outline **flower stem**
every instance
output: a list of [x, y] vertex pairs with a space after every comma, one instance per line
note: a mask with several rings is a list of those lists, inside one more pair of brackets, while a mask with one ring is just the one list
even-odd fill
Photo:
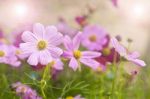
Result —
[[44, 70], [42, 78], [40, 82], [42, 84], [40, 86], [42, 95], [44, 99], [46, 99], [46, 96], [44, 91], [48, 80], [49, 80], [50, 76], [49, 72], [50, 74], [50, 68], [51, 64], [47, 64]]

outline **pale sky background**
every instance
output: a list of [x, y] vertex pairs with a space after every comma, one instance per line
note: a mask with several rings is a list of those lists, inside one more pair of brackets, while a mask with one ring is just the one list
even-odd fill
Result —
[[97, 8], [97, 9], [96, 13], [92, 16], [91, 21], [91, 23], [95, 23], [100, 25], [102, 26], [113, 36], [118, 34], [122, 36], [124, 45], [127, 45], [126, 39], [129, 38], [133, 39], [133, 44], [131, 45], [131, 49], [135, 50], [135, 49], [139, 51], [144, 54], [150, 42], [150, 0], [118, 0], [118, 4], [119, 6], [120, 7], [116, 8], [111, 4], [110, 0], [0, 0], [0, 28], [2, 28], [3, 29], [5, 33], [10, 33], [16, 28], [21, 26], [25, 24], [29, 24], [37, 22], [44, 23], [42, 24], [49, 25], [56, 24], [58, 20], [58, 17], [61, 16], [65, 18], [70, 25], [76, 27], [77, 25], [74, 21], [74, 17], [81, 14], [86, 13], [86, 6], [89, 4]]

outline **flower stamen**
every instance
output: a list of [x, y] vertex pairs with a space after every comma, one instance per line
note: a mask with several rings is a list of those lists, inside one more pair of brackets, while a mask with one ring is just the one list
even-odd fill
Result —
[[77, 50], [76, 49], [73, 53], [74, 57], [77, 59], [79, 59], [81, 56], [81, 51]]
[[1, 57], [5, 56], [5, 52], [0, 50], [0, 57]]
[[92, 42], [96, 42], [97, 38], [96, 35], [91, 35], [89, 38], [90, 41]]
[[47, 46], [47, 42], [43, 40], [42, 40], [38, 42], [37, 46], [39, 50], [42, 50], [46, 48]]

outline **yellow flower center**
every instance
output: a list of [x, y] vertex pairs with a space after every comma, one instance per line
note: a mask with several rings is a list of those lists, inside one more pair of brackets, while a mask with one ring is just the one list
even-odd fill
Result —
[[1, 50], [0, 51], [0, 57], [1, 57], [5, 56], [5, 52]]
[[21, 50], [17, 49], [16, 51], [16, 55], [17, 55], [21, 54]]
[[75, 99], [71, 96], [67, 96], [69, 97], [66, 97], [66, 99]]
[[56, 63], [57, 62], [54, 61], [50, 62], [50, 65], [53, 67]]
[[79, 59], [81, 56], [81, 51], [77, 50], [76, 49], [73, 53], [74, 57], [77, 59]]
[[25, 93], [27, 89], [26, 87], [22, 86], [21, 85], [21, 90], [19, 90], [23, 93]]
[[47, 46], [47, 42], [43, 40], [42, 40], [40, 41], [39, 41], [37, 46], [39, 50], [42, 50], [46, 48]]
[[96, 35], [91, 35], [89, 38], [89, 39], [91, 42], [95, 42], [97, 39]]
[[102, 50], [102, 54], [105, 56], [108, 56], [111, 52], [109, 48], [105, 48]]

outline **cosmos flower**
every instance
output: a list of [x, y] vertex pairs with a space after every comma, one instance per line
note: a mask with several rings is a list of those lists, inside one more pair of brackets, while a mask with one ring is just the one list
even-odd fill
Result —
[[[116, 52], [114, 48], [105, 47], [107, 48], [103, 48], [102, 52], [101, 50], [102, 55], [99, 57], [95, 58], [100, 64], [99, 69], [98, 67], [98, 71], [105, 71], [107, 69], [107, 65], [113, 63], [114, 59], [115, 58], [117, 59], [115, 59], [117, 63], [118, 61], [119, 63], [120, 58], [119, 54]], [[116, 57], [113, 56], [115, 56], [115, 55], [116, 53]]]
[[58, 58], [57, 59], [53, 59], [53, 61], [51, 63], [52, 68], [56, 70], [63, 70], [63, 65], [64, 65], [62, 61]]
[[86, 26], [83, 30], [83, 39], [82, 37], [83, 41], [82, 39], [82, 45], [88, 49], [91, 50], [98, 50], [96, 51], [102, 50], [103, 46], [106, 44], [108, 39], [107, 38], [107, 34], [105, 30], [99, 26], [97, 25], [90, 25]]
[[60, 17], [59, 22], [56, 26], [59, 32], [60, 32], [65, 35], [70, 35], [68, 36], [73, 37], [77, 32], [77, 30], [69, 26], [66, 21], [62, 18], [61, 19]]
[[52, 58], [57, 58], [63, 53], [62, 49], [61, 49], [58, 47], [57, 46], [61, 44], [63, 39], [63, 35], [57, 31], [56, 27], [52, 26], [47, 26], [45, 29], [44, 26], [42, 24], [38, 23], [36, 23], [33, 27], [33, 33], [29, 31], [25, 31], [22, 35], [22, 40], [26, 43], [22, 43], [21, 42], [20, 47], [23, 52], [24, 55], [25, 53], [27, 57], [29, 57], [27, 61], [30, 65], [34, 65], [35, 67], [39, 62], [42, 65], [46, 65], [52, 61], [54, 59]]
[[111, 0], [112, 4], [116, 7], [118, 7], [118, 0]]
[[87, 20], [87, 16], [83, 15], [84, 16], [79, 16], [75, 17], [75, 21], [82, 27], [86, 26], [88, 24]]
[[15, 89], [16, 94], [20, 96], [21, 98], [22, 99], [43, 99], [37, 95], [36, 91], [30, 88], [30, 87], [19, 82], [14, 83], [12, 84], [12, 88]]
[[95, 70], [99, 65], [99, 63], [92, 58], [94, 58], [98, 57], [102, 54], [101, 53], [93, 51], [80, 51], [79, 49], [81, 38], [81, 34], [83, 33], [79, 32], [73, 39], [71, 42], [71, 38], [69, 36], [65, 36], [64, 41], [64, 45], [66, 49], [66, 51], [64, 51], [63, 56], [66, 58], [70, 59], [69, 66], [70, 67], [75, 71], [76, 70], [79, 68], [80, 70], [80, 62], [87, 66], [88, 66]]
[[145, 66], [146, 65], [145, 62], [139, 59], [138, 59], [140, 55], [139, 53], [135, 51], [133, 52], [128, 52], [128, 50], [118, 42], [116, 38], [112, 38], [111, 41], [112, 45], [115, 49], [120, 55], [121, 56], [127, 60], [132, 62], [136, 64], [137, 65], [141, 66]]
[[[1, 44], [0, 45], [0, 63], [3, 63], [16, 67], [20, 66], [21, 62], [20, 62], [15, 54], [14, 50], [13, 50], [11, 45]], [[10, 49], [11, 49], [11, 50], [10, 51]]]

